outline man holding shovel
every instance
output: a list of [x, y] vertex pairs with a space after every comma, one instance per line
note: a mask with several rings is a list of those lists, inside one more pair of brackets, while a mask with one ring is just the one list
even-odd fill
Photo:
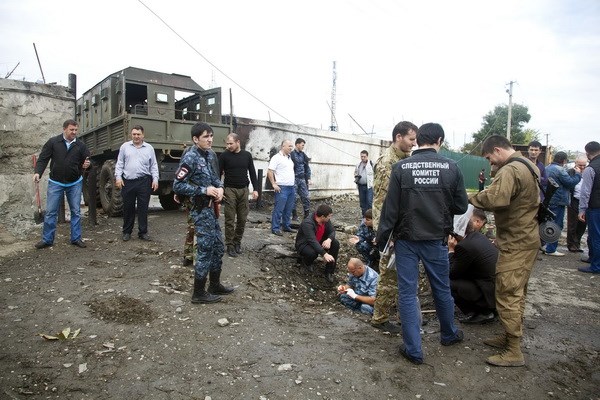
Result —
[[47, 204], [43, 227], [42, 240], [35, 244], [36, 249], [41, 249], [52, 246], [54, 242], [59, 206], [64, 195], [66, 193], [71, 215], [70, 228], [70, 243], [78, 247], [85, 248], [86, 244], [82, 241], [81, 230], [80, 208], [82, 188], [82, 171], [90, 166], [90, 152], [82, 141], [77, 141], [78, 123], [73, 120], [66, 120], [63, 124], [63, 133], [48, 140], [44, 145], [37, 161], [33, 177], [34, 182], [38, 183], [42, 174], [50, 161], [50, 169], [47, 196]]

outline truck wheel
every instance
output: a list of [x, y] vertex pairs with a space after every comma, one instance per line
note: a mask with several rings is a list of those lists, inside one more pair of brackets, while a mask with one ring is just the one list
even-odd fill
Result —
[[121, 216], [123, 209], [123, 202], [120, 189], [116, 188], [115, 181], [115, 160], [109, 160], [104, 163], [100, 172], [98, 190], [103, 210], [108, 216], [112, 217]]
[[[84, 175], [82, 191], [83, 195], [84, 203], [88, 207], [90, 203], [89, 182], [90, 173], [89, 172]], [[98, 208], [102, 207], [100, 196], [100, 192], [98, 187], [99, 179], [99, 171], [97, 171], [96, 178], [96, 197], [95, 195], [96, 207]], [[93, 168], [99, 169], [98, 164], [93, 162]]]
[[175, 210], [179, 209], [180, 205], [180, 204], [176, 203], [173, 197], [173, 193], [166, 195], [159, 195], [159, 200], [162, 207], [165, 211]]

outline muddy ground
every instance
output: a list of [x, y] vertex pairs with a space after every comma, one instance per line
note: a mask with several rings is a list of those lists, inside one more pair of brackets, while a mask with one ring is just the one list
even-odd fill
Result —
[[[32, 249], [40, 234], [32, 234], [29, 241], [3, 248], [0, 260], [0, 333], [3, 345], [0, 354], [0, 399], [352, 399], [600, 399], [600, 277], [577, 272], [580, 254], [567, 253], [562, 259], [541, 255], [530, 281], [524, 344], [527, 365], [522, 368], [498, 368], [486, 366], [484, 359], [495, 352], [481, 343], [484, 338], [502, 331], [499, 322], [481, 326], [463, 326], [465, 342], [447, 348], [439, 344], [439, 328], [434, 314], [426, 312], [423, 338], [425, 363], [417, 367], [396, 355], [402, 336], [383, 334], [369, 326], [367, 317], [350, 312], [336, 301], [335, 286], [327, 283], [319, 270], [309, 276], [301, 273], [292, 254], [293, 236], [277, 237], [270, 234], [268, 220], [270, 208], [252, 211], [248, 222], [243, 255], [237, 258], [224, 257], [223, 277], [237, 292], [215, 305], [191, 305], [192, 269], [181, 266], [185, 214], [177, 211], [166, 212], [156, 206], [150, 213], [151, 244], [134, 239], [125, 243], [120, 240], [121, 219], [100, 216], [97, 226], [84, 225], [85, 250], [68, 244], [68, 225], [60, 225], [54, 247], [42, 250]], [[334, 222], [340, 227], [357, 224], [359, 216], [358, 202], [338, 199], [334, 207]], [[344, 262], [356, 253], [347, 245], [336, 273], [339, 282], [345, 281]], [[433, 309], [429, 293], [420, 294], [423, 310]], [[56, 336], [67, 327], [67, 339], [47, 340], [39, 334]], [[348, 235], [339, 231], [338, 238], [345, 243]]]

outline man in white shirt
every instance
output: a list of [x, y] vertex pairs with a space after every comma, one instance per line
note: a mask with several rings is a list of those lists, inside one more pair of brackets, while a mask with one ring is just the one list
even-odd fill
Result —
[[271, 226], [272, 233], [278, 236], [283, 236], [282, 231], [287, 232], [294, 232], [291, 228], [291, 215], [295, 200], [295, 184], [294, 165], [290, 155], [293, 149], [293, 143], [289, 140], [284, 140], [281, 145], [280, 151], [272, 157], [269, 163], [267, 177], [272, 185], [274, 190], [274, 206], [272, 214], [272, 219]]

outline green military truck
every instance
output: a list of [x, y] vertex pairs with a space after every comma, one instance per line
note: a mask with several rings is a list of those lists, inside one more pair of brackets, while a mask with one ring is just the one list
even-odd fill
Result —
[[221, 89], [217, 88], [205, 90], [188, 76], [156, 72], [132, 67], [128, 67], [110, 75], [85, 93], [76, 102], [76, 116], [80, 131], [79, 137], [91, 151], [91, 161], [97, 173], [86, 175], [84, 185], [84, 200], [88, 205], [94, 195], [90, 189], [89, 177], [95, 175], [97, 183], [96, 204], [110, 216], [119, 216], [122, 212], [122, 197], [115, 185], [115, 165], [120, 146], [130, 139], [129, 132], [134, 125], [144, 126], [145, 140], [154, 147], [159, 169], [159, 189], [152, 194], [158, 195], [162, 207], [166, 210], [176, 209], [179, 205], [173, 200], [172, 185], [175, 172], [184, 149], [192, 144], [190, 133], [192, 125], [197, 122], [207, 122], [213, 127], [215, 152], [223, 151], [225, 137], [230, 131], [230, 125], [224, 123], [227, 118], [221, 115]]

